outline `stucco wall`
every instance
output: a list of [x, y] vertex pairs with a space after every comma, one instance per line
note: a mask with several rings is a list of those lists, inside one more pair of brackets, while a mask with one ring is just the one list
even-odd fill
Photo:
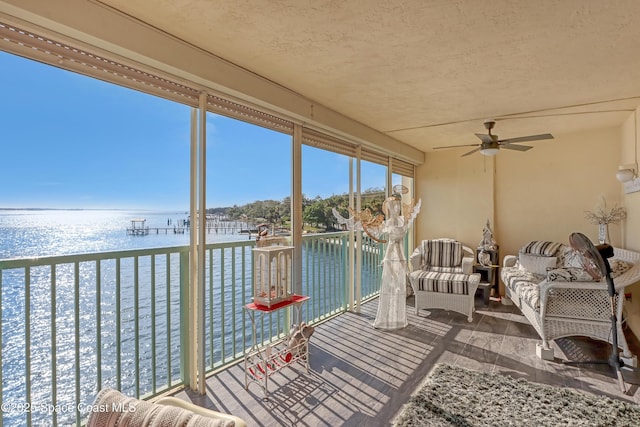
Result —
[[[620, 155], [620, 133], [618, 129], [601, 129], [584, 133], [558, 136], [554, 140], [535, 142], [535, 148], [525, 153], [515, 152], [501, 152], [497, 158], [496, 173], [496, 232], [501, 243], [502, 254], [515, 254], [524, 243], [533, 240], [548, 240], [568, 243], [568, 237], [573, 232], [582, 232], [597, 244], [598, 228], [585, 219], [585, 211], [597, 209], [605, 198], [608, 207], [621, 203], [620, 183], [615, 178]], [[618, 246], [621, 242], [621, 226], [610, 226], [611, 243]]]
[[[458, 239], [473, 247], [482, 239], [482, 229], [487, 219], [491, 221], [496, 239], [500, 247], [500, 258], [507, 254], [515, 254], [521, 246], [531, 240], [549, 240], [567, 242], [569, 234], [577, 231], [585, 234], [597, 243], [597, 227], [584, 220], [584, 211], [596, 209], [604, 196], [608, 206], [622, 203], [621, 184], [614, 178], [620, 161], [621, 131], [618, 127], [581, 133], [555, 136], [554, 140], [533, 142], [534, 149], [523, 152], [502, 149], [493, 159], [477, 154], [461, 158], [464, 148], [427, 152], [425, 164], [417, 169], [416, 182], [417, 196], [422, 198], [424, 207], [416, 222], [416, 240], [444, 236]], [[613, 225], [610, 229], [612, 244], [619, 245], [622, 240], [622, 227]]]
[[[626, 248], [640, 252], [640, 192], [636, 192], [622, 195], [624, 206], [626, 207], [628, 217], [624, 224], [623, 233], [623, 241]], [[621, 157], [620, 164], [624, 165], [637, 163], [638, 153], [638, 124], [636, 119], [640, 112], [636, 110], [636, 114], [631, 114], [622, 127], [622, 132]], [[640, 336], [640, 283], [626, 288], [625, 293], [630, 295], [630, 299], [625, 302], [625, 309], [627, 323], [636, 336]]]
[[422, 197], [422, 209], [416, 220], [416, 240], [420, 240], [429, 238], [448, 237], [455, 238], [474, 248], [482, 238], [482, 229], [487, 219], [493, 220], [493, 175], [494, 159], [477, 156], [460, 157], [464, 149], [452, 149], [430, 152], [425, 155], [425, 163], [416, 169], [415, 187], [417, 192], [415, 198]]

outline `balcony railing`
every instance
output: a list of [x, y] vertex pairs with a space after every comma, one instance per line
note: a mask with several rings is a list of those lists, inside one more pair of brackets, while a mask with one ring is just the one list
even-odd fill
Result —
[[[173, 247], [52, 257], [0, 260], [0, 360], [2, 368], [0, 372], [0, 425], [80, 425], [92, 409], [90, 405], [97, 391], [106, 387], [116, 388], [131, 396], [148, 398], [187, 382], [186, 362], [192, 349], [186, 346], [189, 285], [189, 247]], [[252, 249], [254, 241], [210, 244], [206, 246], [205, 361], [207, 373], [238, 361], [252, 342], [251, 327], [242, 307], [252, 299]], [[302, 293], [312, 297], [302, 312], [302, 320], [312, 324], [348, 309], [347, 287], [349, 283], [348, 251], [350, 247], [348, 233], [329, 233], [303, 237], [302, 250]], [[362, 251], [362, 299], [378, 295], [382, 246], [363, 238]], [[257, 342], [268, 342], [281, 336], [289, 328], [287, 313], [282, 311], [263, 317], [257, 329]]]

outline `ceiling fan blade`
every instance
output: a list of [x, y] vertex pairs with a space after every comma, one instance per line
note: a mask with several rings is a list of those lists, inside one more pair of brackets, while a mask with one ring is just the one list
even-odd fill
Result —
[[533, 135], [529, 136], [512, 138], [501, 140], [498, 142], [503, 143], [526, 142], [531, 141], [542, 140], [551, 139], [555, 138], [550, 134], [548, 132], [547, 134]]
[[476, 133], [475, 135], [484, 143], [492, 143], [493, 141], [492, 136], [487, 134], [480, 134]]
[[446, 146], [433, 147], [434, 151], [436, 149], [445, 149], [452, 148], [467, 147], [478, 146], [481, 144], [466, 144], [462, 145]]
[[472, 154], [479, 151], [482, 148], [480, 147], [477, 148], [466, 153], [461, 156], [462, 157], [464, 157]]
[[515, 150], [520, 151], [526, 151], [532, 148], [531, 146], [517, 145], [506, 143], [501, 143], [500, 146], [502, 148]]

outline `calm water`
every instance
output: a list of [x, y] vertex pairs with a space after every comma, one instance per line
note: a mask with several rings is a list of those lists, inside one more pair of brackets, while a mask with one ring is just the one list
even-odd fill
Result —
[[[96, 333], [96, 310], [101, 311], [100, 334], [103, 339], [101, 373], [105, 386], [116, 387], [116, 351], [112, 343], [116, 341], [118, 326], [121, 335], [123, 383], [121, 389], [131, 394], [135, 392], [132, 379], [135, 375], [134, 355], [130, 348], [135, 347], [134, 312], [141, 323], [139, 335], [141, 381], [149, 377], [148, 353], [151, 340], [151, 286], [148, 282], [151, 267], [149, 259], [140, 259], [141, 278], [137, 298], [133, 292], [132, 261], [124, 259], [121, 264], [121, 293], [118, 298], [114, 289], [117, 273], [115, 262], [103, 262], [100, 273], [102, 284], [100, 309], [96, 307], [96, 269], [91, 265], [81, 265], [79, 302], [80, 340], [76, 343], [76, 329], [74, 315], [74, 273], [72, 264], [59, 266], [56, 271], [55, 319], [56, 351], [56, 373], [54, 381], [51, 371], [52, 308], [51, 275], [48, 267], [31, 268], [28, 300], [31, 316], [26, 319], [25, 273], [13, 270], [5, 271], [2, 276], [2, 402], [17, 405], [25, 403], [25, 360], [29, 360], [31, 376], [32, 404], [51, 404], [51, 389], [55, 382], [57, 390], [57, 403], [71, 408], [75, 399], [76, 345], [80, 348], [80, 380], [81, 399], [86, 404], [91, 402], [96, 391], [97, 360]], [[172, 229], [182, 225], [187, 216], [184, 212], [26, 210], [22, 211], [0, 211], [0, 259], [53, 256], [139, 249], [185, 246], [189, 244], [189, 233], [175, 234]], [[157, 379], [160, 383], [179, 374], [179, 284], [179, 264], [177, 255], [171, 258], [172, 271], [167, 273], [164, 259], [160, 257], [155, 268], [157, 278], [171, 276], [172, 287], [167, 290], [166, 279], [157, 279], [154, 301], [157, 320], [156, 354], [159, 360], [172, 359], [171, 369], [160, 368]], [[248, 235], [224, 230], [220, 227], [208, 230], [207, 243], [248, 240]], [[18, 406], [4, 411], [4, 426], [25, 426], [25, 412]], [[145, 218], [151, 234], [144, 236], [132, 236], [125, 233], [132, 219]], [[52, 425], [51, 416], [40, 408], [32, 412], [33, 425]], [[57, 425], [71, 425], [75, 418], [74, 411], [60, 411]], [[141, 393], [150, 391], [149, 380], [141, 384]], [[171, 328], [167, 328], [166, 312], [172, 313]], [[29, 324], [30, 341], [24, 340], [27, 320]], [[115, 317], [119, 303], [120, 318]], [[155, 232], [154, 228], [170, 228]], [[220, 337], [216, 341], [219, 348]]]
[[[74, 254], [159, 247], [168, 247], [189, 245], [189, 233], [174, 234], [172, 228], [181, 224], [189, 216], [184, 212], [114, 211], [92, 210], [71, 211], [63, 210], [46, 210], [0, 211], [0, 259], [25, 257]], [[149, 228], [170, 228], [167, 234], [163, 229], [157, 235], [154, 229], [148, 236], [131, 236], [126, 234], [126, 228], [130, 226], [130, 220], [144, 217]], [[225, 232], [220, 228], [210, 230], [207, 235], [207, 243], [227, 241], [247, 240], [248, 236], [244, 234]]]
[[[180, 378], [180, 255], [172, 252], [170, 258], [145, 256], [138, 259], [139, 283], [135, 286], [133, 258], [122, 258], [118, 265], [113, 259], [101, 261], [99, 271], [94, 261], [56, 265], [54, 292], [50, 267], [30, 268], [27, 287], [25, 273], [20, 268], [2, 272], [2, 402], [20, 405], [25, 402], [25, 375], [30, 370], [32, 404], [51, 404], [53, 388], [57, 391], [55, 400], [66, 412], [58, 411], [57, 425], [72, 425], [75, 421], [75, 401], [89, 405], [100, 387], [120, 388], [125, 394], [135, 395], [138, 374], [140, 396], [152, 392], [151, 378], [155, 378], [159, 387]], [[139, 249], [183, 247], [189, 245], [189, 233], [175, 234], [172, 227], [181, 226], [187, 215], [183, 212], [84, 211], [44, 211], [0, 211], [0, 259], [68, 255]], [[214, 251], [206, 264], [215, 263], [206, 273], [205, 324], [205, 357], [209, 363], [220, 363], [251, 344], [251, 330], [241, 306], [251, 300], [251, 249], [238, 247]], [[341, 307], [344, 289], [342, 245], [335, 245], [331, 251], [302, 245], [302, 292], [313, 297], [304, 310], [312, 319]], [[207, 230], [207, 243], [250, 240], [247, 235], [223, 230], [222, 226]], [[379, 285], [378, 257], [371, 260], [373, 267], [363, 269], [363, 291], [365, 295], [375, 291]], [[27, 422], [25, 412], [10, 408], [3, 413], [4, 426], [24, 426]], [[132, 219], [144, 218], [151, 231], [147, 236], [132, 236], [125, 233]], [[50, 414], [41, 409], [32, 413], [32, 425], [54, 425]], [[258, 341], [279, 330], [279, 323], [268, 321], [258, 331]], [[121, 372], [122, 385], [116, 383], [117, 372]], [[153, 352], [159, 366], [152, 367]], [[114, 343], [121, 344], [120, 357]]]

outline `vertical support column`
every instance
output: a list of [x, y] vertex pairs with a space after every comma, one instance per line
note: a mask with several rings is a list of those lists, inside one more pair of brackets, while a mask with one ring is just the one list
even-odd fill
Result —
[[185, 384], [201, 394], [205, 394], [204, 345], [204, 306], [206, 239], [206, 111], [207, 93], [201, 93], [199, 97], [199, 108], [191, 110], [190, 171], [190, 240], [188, 286], [186, 278], [181, 275], [181, 364]]
[[[408, 198], [407, 202], [416, 202], [415, 197], [415, 165], [413, 167], [412, 177], [402, 176], [402, 184], [409, 189]], [[415, 223], [413, 223], [408, 231], [406, 240], [405, 253], [407, 257], [408, 257], [416, 246], [415, 243]]]
[[386, 175], [386, 197], [389, 197], [391, 195], [393, 186], [393, 158], [389, 155], [388, 160]]
[[198, 381], [195, 373], [196, 361], [196, 354], [193, 350], [195, 344], [193, 337], [192, 329], [194, 324], [192, 316], [195, 313], [192, 294], [197, 282], [198, 263], [197, 258], [197, 199], [198, 177], [198, 110], [192, 107], [191, 111], [190, 136], [190, 204], [189, 208], [190, 230], [190, 245], [188, 261], [189, 265], [189, 273], [183, 276], [183, 267], [181, 263], [181, 336], [181, 371], [185, 385], [194, 387]]
[[199, 193], [198, 202], [199, 206], [198, 225], [198, 275], [197, 286], [194, 293], [195, 319], [194, 337], [195, 345], [192, 350], [197, 353], [196, 359], [197, 361], [197, 390], [201, 395], [205, 395], [205, 362], [204, 351], [205, 335], [204, 318], [206, 247], [206, 131], [207, 93], [201, 93], [199, 97], [199, 166], [198, 175]]
[[[347, 297], [347, 309], [354, 311], [354, 302], [355, 278], [355, 233], [353, 229], [349, 229], [348, 241], [346, 243], [345, 247], [348, 252], [348, 278], [347, 283], [348, 289], [346, 297]], [[354, 210], [355, 207], [354, 192], [354, 159], [350, 157], [349, 162], [349, 207]]]
[[[357, 249], [356, 252], [355, 275], [355, 303], [353, 311], [360, 313], [362, 276], [362, 239], [363, 241], [362, 233], [358, 232], [356, 239], [356, 245]], [[362, 208], [361, 205], [361, 146], [357, 146], [356, 151], [356, 211], [360, 212]]]
[[[292, 176], [291, 199], [291, 220], [292, 246], [294, 247], [292, 263], [293, 269], [292, 286], [293, 294], [302, 295], [302, 234], [303, 230], [302, 207], [302, 153], [302, 126], [298, 124], [294, 124], [294, 129], [292, 145]], [[286, 328], [291, 324], [290, 319], [286, 317], [285, 322]], [[293, 321], [299, 325], [302, 319], [297, 318]]]

